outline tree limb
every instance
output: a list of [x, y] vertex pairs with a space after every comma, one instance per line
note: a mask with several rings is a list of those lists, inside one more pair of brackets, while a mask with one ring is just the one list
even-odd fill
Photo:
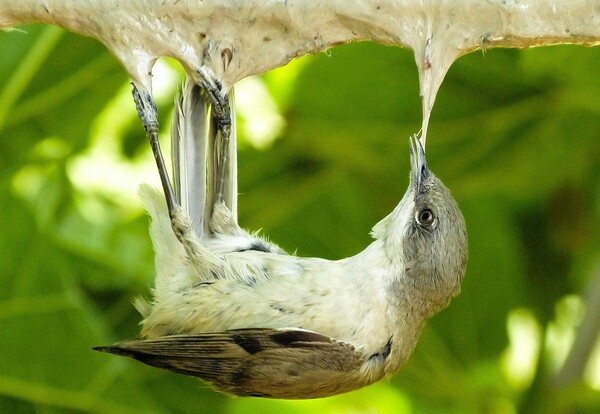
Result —
[[[49, 23], [98, 39], [114, 53], [134, 80], [151, 91], [151, 70], [156, 58], [170, 56], [180, 61], [191, 76], [198, 80], [204, 69], [215, 73], [227, 89], [237, 81], [249, 75], [262, 73], [285, 64], [294, 58], [309, 53], [315, 53], [341, 43], [364, 40], [408, 47], [414, 50], [420, 77], [425, 115], [429, 112], [440, 84], [452, 62], [460, 56], [476, 49], [498, 47], [526, 47], [565, 43], [592, 45], [600, 44], [600, 0], [571, 0], [567, 2], [556, 0], [325, 0], [316, 1], [310, 0], [97, 0], [93, 1], [63, 0], [0, 0], [0, 28], [35, 22]], [[223, 63], [224, 54], [230, 61], [225, 69]]]

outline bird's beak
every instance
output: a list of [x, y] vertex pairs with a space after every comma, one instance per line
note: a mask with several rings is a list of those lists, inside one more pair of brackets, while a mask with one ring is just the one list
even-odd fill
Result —
[[429, 173], [425, 155], [425, 149], [416, 134], [410, 138], [411, 176], [411, 185], [415, 187], [417, 195], [420, 191], [422, 182], [428, 177]]

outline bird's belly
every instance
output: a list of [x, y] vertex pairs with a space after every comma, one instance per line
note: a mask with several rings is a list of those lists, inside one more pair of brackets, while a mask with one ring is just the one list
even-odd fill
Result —
[[279, 283], [255, 280], [243, 281], [223, 280], [202, 284], [171, 294], [155, 305], [152, 312], [145, 320], [143, 334], [147, 337], [155, 337], [167, 335], [212, 332], [244, 328], [288, 328], [292, 327], [310, 330], [350, 343], [367, 354], [379, 352], [384, 349], [389, 339], [389, 327], [386, 321], [385, 303], [379, 301], [371, 294], [369, 299], [362, 297], [366, 292], [357, 292], [344, 286], [338, 288], [317, 283], [309, 283], [305, 280], [297, 284], [292, 278]]

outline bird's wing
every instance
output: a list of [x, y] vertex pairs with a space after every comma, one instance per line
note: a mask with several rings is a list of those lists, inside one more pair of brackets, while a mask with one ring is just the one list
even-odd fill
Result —
[[359, 369], [365, 360], [364, 356], [351, 345], [314, 332], [298, 329], [237, 329], [223, 332], [159, 337], [155, 339], [139, 339], [121, 342], [112, 346], [93, 348], [97, 350], [134, 358], [146, 364], [188, 375], [200, 377], [222, 391], [242, 396], [257, 396], [279, 398], [317, 398], [349, 391], [366, 385], [359, 373]]

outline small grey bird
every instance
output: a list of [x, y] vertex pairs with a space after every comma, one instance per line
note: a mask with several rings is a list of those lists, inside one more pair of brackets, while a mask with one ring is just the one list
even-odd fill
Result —
[[[200, 155], [181, 150], [190, 139], [205, 135], [209, 141], [217, 135], [205, 134], [207, 128], [196, 121], [200, 113], [205, 114], [201, 89], [189, 83], [176, 110], [173, 132], [175, 144], [177, 198], [169, 212], [160, 193], [147, 187], [142, 188], [141, 195], [152, 218], [151, 234], [156, 254], [156, 281], [152, 303], [137, 300], [136, 306], [144, 316], [142, 338], [121, 342], [98, 350], [131, 357], [150, 365], [201, 378], [220, 391], [242, 396], [300, 399], [324, 397], [357, 389], [394, 373], [407, 361], [427, 320], [445, 307], [459, 291], [467, 260], [467, 235], [463, 216], [447, 188], [428, 168], [423, 147], [416, 136], [410, 142], [411, 171], [409, 187], [397, 207], [374, 227], [372, 234], [375, 240], [363, 251], [352, 257], [336, 261], [288, 255], [272, 243], [239, 228], [235, 212], [236, 183], [232, 158], [212, 165], [210, 160], [219, 160], [218, 146], [198, 141], [192, 147], [201, 149]], [[201, 173], [190, 177], [185, 158], [205, 161], [210, 174], [226, 176], [224, 198], [216, 195], [216, 186]]]

